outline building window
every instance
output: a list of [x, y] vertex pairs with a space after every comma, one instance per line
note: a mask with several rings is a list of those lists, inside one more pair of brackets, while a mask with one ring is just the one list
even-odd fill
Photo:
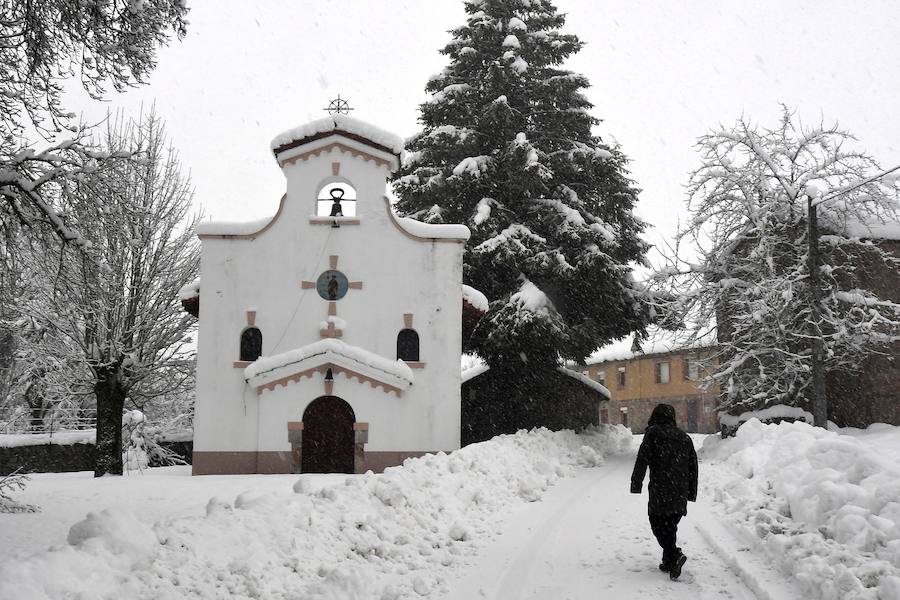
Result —
[[623, 389], [626, 385], [626, 367], [619, 367], [617, 372], [618, 376], [618, 387]]
[[417, 362], [420, 360], [419, 341], [419, 337], [416, 331], [412, 329], [404, 329], [399, 332], [397, 339], [397, 359], [412, 362]]
[[666, 361], [667, 362], [657, 362], [655, 368], [655, 380], [657, 384], [665, 384], [669, 383], [670, 379], [670, 363]]
[[356, 190], [349, 184], [345, 182], [332, 182], [322, 187], [317, 196], [317, 206], [316, 215], [328, 217], [352, 217], [356, 216], [356, 201], [357, 197]]
[[599, 369], [598, 371], [597, 369], [595, 376], [595, 380], [602, 385], [605, 385], [605, 369]]
[[251, 327], [244, 330], [241, 335], [240, 342], [240, 356], [239, 360], [244, 361], [254, 361], [260, 357], [262, 352], [262, 335], [260, 330], [255, 327]]
[[685, 379], [693, 381], [696, 381], [700, 379], [700, 365], [699, 361], [692, 359], [685, 359]]

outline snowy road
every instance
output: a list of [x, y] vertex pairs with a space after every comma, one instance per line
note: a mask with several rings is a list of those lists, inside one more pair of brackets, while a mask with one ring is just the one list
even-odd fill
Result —
[[[479, 598], [494, 600], [557, 600], [654, 598], [667, 599], [723, 599], [748, 600], [758, 598], [769, 600], [798, 598], [797, 591], [768, 568], [729, 539], [719, 540], [714, 551], [707, 538], [723, 535], [721, 529], [707, 514], [705, 500], [689, 505], [690, 513], [679, 528], [679, 543], [689, 557], [682, 577], [675, 583], [658, 570], [660, 551], [651, 533], [646, 515], [646, 492], [640, 496], [628, 493], [633, 457], [609, 457], [605, 467], [581, 470], [576, 477], [565, 479], [548, 491], [541, 502], [532, 503], [510, 516], [501, 535], [479, 552], [473, 563], [460, 570], [456, 579], [447, 581], [449, 592], [443, 600], [468, 600]], [[739, 554], [743, 575], [731, 568]], [[696, 526], [703, 521], [704, 537]], [[743, 582], [748, 580], [755, 592]]]

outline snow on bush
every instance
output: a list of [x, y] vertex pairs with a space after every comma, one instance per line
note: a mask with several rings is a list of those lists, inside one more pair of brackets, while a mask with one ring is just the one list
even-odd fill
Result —
[[29, 479], [26, 475], [20, 473], [20, 469], [16, 469], [13, 473], [4, 476], [0, 476], [0, 513], [38, 512], [38, 508], [32, 505], [19, 502], [12, 497], [13, 493], [24, 490]]
[[515, 505], [540, 500], [546, 489], [578, 467], [602, 466], [605, 455], [631, 449], [631, 432], [619, 426], [603, 426], [580, 434], [539, 430], [503, 436], [448, 454], [440, 453], [410, 460], [379, 475], [348, 476], [344, 484], [313, 491], [309, 475], [301, 475], [291, 491], [275, 494], [244, 492], [232, 501], [215, 497], [208, 503], [206, 515], [161, 521], [149, 528], [127, 512], [108, 510], [92, 514], [72, 527], [68, 539], [70, 545], [0, 566], [0, 597], [55, 598], [217, 598], [390, 599], [414, 595], [427, 595], [444, 588], [442, 572], [462, 556], [476, 553]]
[[[707, 438], [700, 456], [713, 463], [716, 478], [725, 478], [717, 483], [716, 498], [744, 532], [750, 533], [774, 563], [797, 580], [811, 598], [835, 599], [900, 600], [900, 467], [851, 437], [798, 422], [765, 425], [755, 418], [742, 425], [733, 439]], [[716, 463], [729, 469], [716, 469]]]

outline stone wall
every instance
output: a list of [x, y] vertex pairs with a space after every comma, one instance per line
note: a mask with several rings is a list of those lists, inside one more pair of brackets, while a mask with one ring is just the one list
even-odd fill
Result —
[[64, 445], [49, 444], [7, 447], [0, 447], [0, 475], [7, 475], [19, 468], [26, 473], [86, 471], [94, 469], [96, 453], [94, 444], [77, 443]]
[[[97, 457], [94, 444], [78, 443], [75, 444], [47, 444], [24, 446], [0, 447], [0, 476], [7, 475], [19, 468], [25, 473], [92, 471]], [[192, 456], [192, 442], [164, 442], [159, 444], [175, 452], [190, 464]], [[152, 462], [150, 466], [161, 466]]]
[[520, 429], [543, 427], [553, 430], [571, 429], [579, 430], [590, 425], [599, 424], [600, 405], [605, 403], [605, 398], [598, 392], [573, 378], [554, 369], [546, 371], [510, 370], [503, 372], [497, 369], [493, 369], [462, 383], [462, 411], [461, 436], [463, 445], [483, 441], [500, 434], [513, 433]]

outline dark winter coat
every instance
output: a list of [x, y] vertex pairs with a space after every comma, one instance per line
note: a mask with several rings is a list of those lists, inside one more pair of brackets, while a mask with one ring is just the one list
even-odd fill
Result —
[[652, 515], [667, 514], [687, 514], [687, 501], [695, 501], [697, 494], [698, 470], [697, 457], [691, 440], [688, 435], [677, 427], [675, 419], [675, 408], [667, 404], [659, 404], [653, 411], [635, 462], [631, 483], [631, 493], [640, 493], [647, 467], [650, 471], [648, 513]]

